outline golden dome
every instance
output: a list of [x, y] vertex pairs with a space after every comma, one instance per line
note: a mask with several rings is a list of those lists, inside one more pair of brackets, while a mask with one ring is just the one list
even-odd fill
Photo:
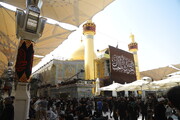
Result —
[[[84, 55], [85, 47], [83, 42], [82, 41], [78, 49], [75, 50], [70, 56], [69, 60], [84, 60]], [[95, 58], [93, 59], [97, 58], [95, 52], [94, 54]]]
[[78, 49], [75, 50], [70, 56], [70, 60], [84, 60], [84, 45], [81, 41], [81, 43]]

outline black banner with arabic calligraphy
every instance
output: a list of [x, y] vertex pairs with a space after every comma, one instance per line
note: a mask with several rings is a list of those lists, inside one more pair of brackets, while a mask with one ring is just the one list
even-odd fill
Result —
[[28, 82], [30, 76], [32, 71], [33, 57], [34, 53], [33, 46], [33, 42], [28, 40], [20, 40], [20, 42], [18, 50], [17, 58], [15, 67], [15, 71], [18, 77], [18, 81], [21, 82]]
[[109, 45], [110, 57], [110, 61], [111, 73], [110, 71], [111, 76], [110, 76], [112, 81], [118, 82], [119, 83], [124, 84], [125, 82], [128, 83], [132, 82], [136, 80], [136, 74], [134, 60], [133, 54], [117, 48], [110, 46]]

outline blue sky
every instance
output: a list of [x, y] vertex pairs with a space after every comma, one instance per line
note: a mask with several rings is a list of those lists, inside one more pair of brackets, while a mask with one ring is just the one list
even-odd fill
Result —
[[[180, 53], [179, 55], [180, 47], [180, 0], [116, 0], [108, 6], [101, 12], [95, 15], [92, 20], [96, 25], [96, 34], [94, 38], [94, 42], [95, 50], [100, 49], [100, 50], [108, 47], [108, 45], [117, 46], [118, 43], [119, 48], [128, 51], [128, 44], [131, 42], [129, 38], [130, 33], [133, 33], [135, 36], [135, 40], [139, 46], [138, 55], [140, 71], [148, 70], [161, 67], [167, 66], [171, 64], [180, 64]], [[55, 51], [53, 56], [66, 56], [74, 51], [80, 44], [80, 40], [84, 39], [82, 33], [82, 24], [77, 30], [77, 31], [71, 34], [68, 39], [64, 41], [62, 45]], [[52, 53], [51, 55], [47, 55], [46, 59], [52, 57]]]
[[[171, 64], [180, 64], [180, 55], [179, 53], [180, 49], [179, 44], [180, 46], [180, 0], [117, 0], [110, 5], [101, 13], [96, 15], [93, 20], [97, 26], [97, 33], [95, 39], [99, 40], [103, 36], [97, 34], [104, 34], [103, 41], [104, 41], [114, 46], [118, 43], [120, 49], [128, 50], [127, 44], [130, 42], [129, 35], [132, 32], [135, 36], [135, 40], [139, 45], [139, 49], [138, 54], [140, 70], [141, 71], [147, 70], [164, 66], [167, 66]], [[108, 29], [105, 32], [104, 29]], [[106, 40], [104, 37], [107, 37]]]

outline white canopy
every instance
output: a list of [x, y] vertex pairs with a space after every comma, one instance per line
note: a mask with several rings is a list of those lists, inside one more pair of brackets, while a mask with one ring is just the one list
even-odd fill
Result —
[[153, 86], [158, 86], [160, 90], [161, 89], [166, 89], [180, 84], [180, 75], [175, 75], [170, 77], [169, 77], [165, 79], [157, 81], [153, 81], [150, 85]]
[[121, 85], [123, 84], [113, 82], [111, 85], [99, 88], [99, 90], [104, 91], [112, 91], [117, 89], [115, 88], [118, 88], [124, 85]]
[[[60, 22], [68, 23], [73, 25], [78, 26], [80, 25], [87, 20], [91, 19], [95, 14], [101, 11], [112, 2], [115, 0], [42, 0], [43, 2], [43, 4], [41, 10], [41, 14], [42, 16], [50, 18], [56, 20]], [[15, 6], [19, 8], [24, 9], [26, 8], [26, 0], [0, 0], [1, 1]]]
[[180, 83], [180, 75], [176, 75], [166, 78], [168, 79], [170, 83], [176, 83], [176, 85], [179, 85]]
[[108, 86], [103, 87], [99, 88], [99, 90], [104, 91], [129, 91], [144, 90], [153, 91], [165, 89], [178, 85], [180, 85], [180, 75], [174, 75], [172, 76], [162, 80], [150, 82], [150, 81], [141, 80], [137, 80], [131, 83], [124, 84], [114, 83]]
[[148, 87], [149, 82], [142, 80], [138, 80], [134, 81], [135, 82], [125, 84], [121, 87], [116, 88], [116, 91], [123, 91], [127, 90], [128, 91], [141, 90], [145, 90], [149, 89], [149, 85]]

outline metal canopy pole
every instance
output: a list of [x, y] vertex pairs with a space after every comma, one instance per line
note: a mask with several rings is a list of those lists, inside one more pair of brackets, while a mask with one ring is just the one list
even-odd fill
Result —
[[30, 77], [32, 70], [33, 61], [34, 51], [33, 47], [35, 43], [42, 35], [42, 34], [46, 20], [45, 18], [41, 17], [40, 16], [40, 3], [42, 7], [42, 1], [40, 0], [27, 0], [26, 3], [26, 9], [24, 13], [24, 10], [17, 9], [16, 12], [16, 33], [17, 37], [20, 41], [18, 49], [17, 57], [15, 67], [15, 72], [17, 76], [18, 82], [17, 88], [15, 96], [14, 108], [15, 114], [15, 120], [25, 120], [29, 118], [29, 114], [30, 94], [30, 90], [29, 83]]

